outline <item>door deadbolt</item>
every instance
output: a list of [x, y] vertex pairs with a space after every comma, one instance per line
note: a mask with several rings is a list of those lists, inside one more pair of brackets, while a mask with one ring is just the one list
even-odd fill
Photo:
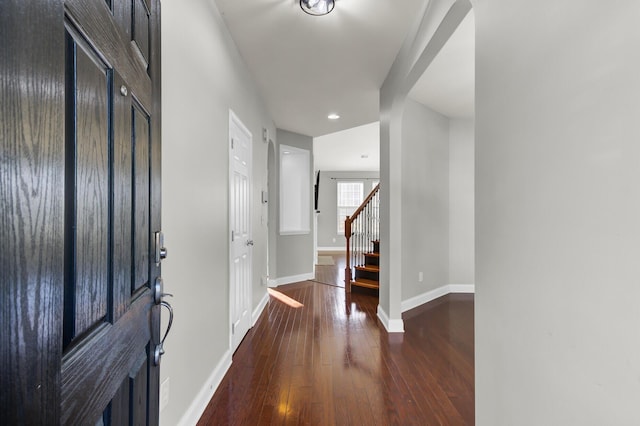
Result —
[[155, 253], [155, 263], [160, 265], [161, 260], [165, 259], [168, 253], [166, 248], [164, 246], [164, 234], [160, 231], [154, 233]]

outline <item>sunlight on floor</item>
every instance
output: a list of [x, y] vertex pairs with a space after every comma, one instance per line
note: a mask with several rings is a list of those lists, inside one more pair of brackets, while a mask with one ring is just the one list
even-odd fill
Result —
[[294, 308], [299, 308], [304, 306], [303, 304], [280, 292], [276, 290], [269, 288], [268, 291], [269, 294], [276, 299]]

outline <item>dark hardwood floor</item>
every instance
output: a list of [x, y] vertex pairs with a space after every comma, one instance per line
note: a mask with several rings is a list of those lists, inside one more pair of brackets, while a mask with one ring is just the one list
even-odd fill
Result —
[[315, 265], [316, 270], [314, 280], [321, 283], [343, 287], [345, 286], [345, 270], [346, 256], [345, 252], [318, 252], [319, 256], [332, 256], [334, 263], [333, 265]]
[[342, 288], [309, 281], [280, 287], [276, 290], [302, 303], [303, 307], [295, 308], [272, 296], [267, 307], [255, 326], [249, 332], [233, 357], [233, 363], [202, 416], [198, 425], [470, 425], [474, 423], [474, 295], [459, 294], [445, 296], [404, 314], [405, 334], [388, 334], [376, 318], [377, 297], [358, 293], [347, 295]]

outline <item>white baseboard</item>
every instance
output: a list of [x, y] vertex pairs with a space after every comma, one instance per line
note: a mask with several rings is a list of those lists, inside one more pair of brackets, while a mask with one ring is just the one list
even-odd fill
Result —
[[277, 280], [273, 279], [268, 279], [267, 281], [267, 285], [270, 289], [271, 288], [277, 287]]
[[413, 309], [438, 298], [451, 293], [475, 293], [475, 284], [449, 284], [424, 293], [401, 302], [401, 311], [404, 312]]
[[317, 251], [326, 251], [333, 252], [340, 251], [344, 251], [346, 250], [345, 246], [341, 246], [339, 247], [317, 247]]
[[474, 294], [475, 292], [475, 284], [451, 284], [449, 285], [450, 291], [450, 293], [467, 293]]
[[269, 299], [269, 293], [265, 291], [265, 293], [262, 299], [258, 305], [254, 310], [252, 314], [252, 327], [255, 325], [263, 311], [268, 303]]
[[277, 278], [275, 281], [276, 286], [284, 285], [294, 283], [310, 280], [312, 280], [315, 278], [315, 274], [311, 273], [306, 273], [308, 274], [302, 274], [294, 276], [292, 276]]
[[391, 320], [383, 309], [379, 304], [377, 310], [377, 315], [380, 320], [388, 333], [404, 333], [404, 323], [402, 319], [395, 319]]
[[178, 424], [180, 426], [195, 426], [204, 412], [207, 406], [232, 363], [232, 352], [227, 350], [198, 394], [189, 407], [186, 413], [183, 415]]

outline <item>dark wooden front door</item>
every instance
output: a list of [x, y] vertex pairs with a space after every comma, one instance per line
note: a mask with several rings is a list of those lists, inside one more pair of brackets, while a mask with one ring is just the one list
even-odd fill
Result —
[[3, 0], [0, 4], [0, 81], [2, 92], [0, 111], [0, 144], [1, 272], [0, 424], [158, 424], [159, 367], [154, 364], [154, 352], [159, 340], [160, 307], [155, 304], [152, 290], [161, 268], [156, 262], [154, 236], [160, 228], [160, 0], [85, 0], [45, 1]]

